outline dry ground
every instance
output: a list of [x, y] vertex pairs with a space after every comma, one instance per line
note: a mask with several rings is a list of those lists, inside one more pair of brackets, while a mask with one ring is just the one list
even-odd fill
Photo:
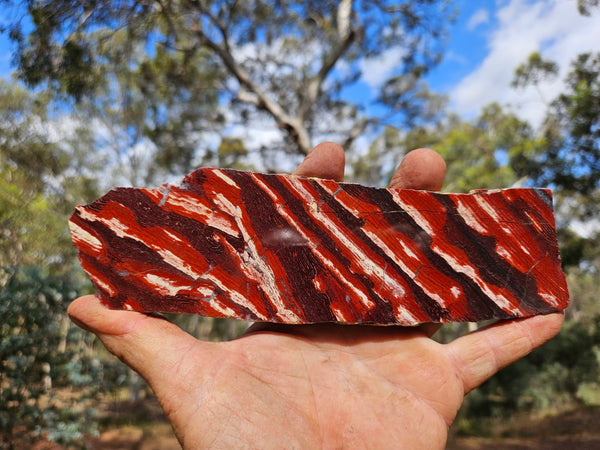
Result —
[[533, 449], [556, 450], [574, 449], [581, 450], [600, 450], [600, 408], [583, 408], [576, 410], [543, 418], [520, 416], [507, 421], [495, 424], [490, 428], [489, 437], [468, 437], [452, 436], [446, 449], [455, 450], [493, 449], [504, 450], [528, 450]]
[[[460, 436], [451, 436], [447, 448], [449, 450], [495, 449], [502, 450], [530, 450], [534, 449], [555, 450], [573, 449], [584, 450], [600, 450], [600, 407], [576, 410], [545, 418], [536, 418], [524, 416], [493, 424], [489, 428], [486, 437]], [[136, 403], [122, 402], [108, 404], [103, 414], [104, 423], [99, 437], [88, 437], [83, 444], [87, 450], [176, 450], [180, 447], [169, 425], [166, 421], [156, 401], [151, 397]], [[38, 442], [33, 446], [21, 447], [36, 450], [60, 450], [62, 447], [46, 442]]]

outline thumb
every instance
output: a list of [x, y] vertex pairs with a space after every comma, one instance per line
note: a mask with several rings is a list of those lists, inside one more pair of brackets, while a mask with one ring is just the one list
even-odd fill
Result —
[[96, 334], [108, 350], [140, 374], [148, 382], [159, 397], [161, 387], [171, 385], [173, 381], [173, 373], [180, 369], [186, 355], [193, 346], [197, 357], [199, 352], [208, 358], [213, 344], [199, 341], [166, 319], [136, 312], [111, 310], [104, 306], [96, 296], [88, 295], [75, 300], [68, 308], [68, 315], [79, 326]]
[[552, 338], [559, 332], [565, 316], [561, 313], [533, 316], [528, 318], [498, 322], [492, 325], [465, 335], [446, 345], [455, 368], [463, 384], [465, 394], [480, 385], [501, 369], [513, 363], [539, 347]]

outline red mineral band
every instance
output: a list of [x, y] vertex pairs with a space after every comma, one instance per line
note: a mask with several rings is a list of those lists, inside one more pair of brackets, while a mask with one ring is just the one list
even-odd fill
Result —
[[425, 191], [381, 189], [317, 179], [204, 168], [187, 175], [180, 185], [164, 185], [156, 189], [118, 188], [87, 206], [79, 206], [69, 221], [73, 240], [78, 249], [82, 266], [90, 276], [103, 302], [111, 308], [149, 312], [182, 313], [282, 323], [307, 323], [330, 322], [413, 325], [426, 322], [479, 321], [495, 318], [504, 319], [550, 313], [566, 308], [569, 300], [565, 276], [561, 269], [550, 190], [538, 189], [512, 189], [474, 192], [469, 194], [443, 194]]

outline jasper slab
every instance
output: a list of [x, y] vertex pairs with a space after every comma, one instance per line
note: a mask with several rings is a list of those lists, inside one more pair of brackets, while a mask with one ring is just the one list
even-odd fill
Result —
[[147, 312], [184, 313], [291, 324], [329, 322], [415, 325], [426, 322], [476, 321], [522, 317], [559, 311], [567, 307], [569, 299], [557, 243], [550, 190], [524, 188], [473, 192], [468, 194], [444, 194], [425, 191], [380, 189], [325, 180], [207, 168], [202, 168], [186, 176], [179, 185], [164, 185], [156, 189], [116, 188], [89, 205], [78, 207], [70, 220], [70, 229], [84, 270], [89, 274], [101, 300], [110, 308]]

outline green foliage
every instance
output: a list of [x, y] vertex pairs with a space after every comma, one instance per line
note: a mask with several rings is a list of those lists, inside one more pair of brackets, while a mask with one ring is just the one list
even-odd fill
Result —
[[600, 54], [588, 54], [579, 55], [572, 65], [572, 69], [566, 78], [567, 88], [553, 103], [550, 117], [556, 121], [562, 132], [562, 145], [552, 146], [546, 156], [542, 158], [542, 162], [546, 167], [543, 177], [566, 190], [581, 193], [588, 193], [598, 188], [600, 180]]
[[[599, 314], [598, 298], [600, 297], [600, 285], [598, 282], [598, 269], [600, 265], [598, 258], [598, 238], [591, 238], [585, 243], [583, 251], [583, 256], [578, 265], [572, 265], [565, 268], [571, 301], [570, 305], [567, 311], [567, 317], [578, 323], [588, 324], [590, 319]], [[568, 244], [562, 244], [561, 253], [564, 247], [568, 247]]]
[[[57, 388], [72, 386], [74, 349], [68, 343], [74, 339], [80, 339], [81, 332], [69, 326], [65, 313], [66, 305], [82, 290], [81, 277], [66, 275], [54, 276], [37, 267], [7, 270], [8, 279], [0, 288], [0, 315], [2, 319], [0, 326], [0, 431], [4, 444], [12, 445], [17, 434], [21, 440], [50, 432], [49, 438], [64, 443], [79, 439], [82, 432], [94, 432], [94, 424], [89, 420], [95, 412], [84, 405], [65, 405], [57, 394]], [[92, 388], [96, 387], [92, 377]]]
[[[49, 261], [51, 266], [54, 257], [56, 263], [64, 262], [63, 257], [67, 255], [73, 256], [73, 251], [62, 253], [63, 249], [69, 249], [69, 239], [65, 225], [65, 216], [56, 210], [60, 208], [56, 196], [46, 196], [41, 193], [31, 189], [26, 176], [15, 167], [0, 167], [0, 265], [5, 266], [13, 265], [30, 264], [40, 261]], [[0, 274], [0, 281], [4, 278]]]
[[[86, 147], [86, 133], [79, 128], [77, 123], [70, 127], [72, 133], [59, 140], [54, 137], [61, 120], [69, 120], [51, 107], [47, 93], [31, 93], [14, 83], [0, 80], [0, 318], [0, 435], [4, 445], [27, 446], [26, 440], [42, 435], [57, 442], [67, 443], [78, 439], [82, 433], [95, 431], [93, 400], [101, 387], [112, 389], [119, 381], [111, 360], [101, 362], [85, 332], [71, 325], [65, 313], [67, 303], [91, 288], [82, 272], [75, 267], [75, 252], [68, 233], [67, 220], [75, 204], [97, 196], [97, 186], [90, 174], [97, 168]], [[76, 400], [68, 396], [75, 390], [79, 394]]]
[[527, 62], [522, 64], [515, 69], [515, 75], [511, 85], [514, 87], [524, 87], [531, 84], [536, 85], [544, 79], [556, 76], [558, 72], [558, 65], [552, 61], [542, 59], [540, 52], [533, 52], [529, 57]]
[[389, 108], [395, 113], [399, 113], [400, 117], [394, 116], [394, 123], [399, 124], [403, 121], [410, 126], [418, 124], [430, 123], [441, 117], [447, 102], [446, 97], [430, 91], [428, 85], [420, 79], [422, 75], [417, 68], [415, 73], [409, 73], [390, 78], [383, 84], [378, 101]]
[[[72, 138], [66, 137], [60, 140], [52, 137], [58, 133], [59, 120], [55, 121], [49, 117], [53, 112], [46, 92], [35, 94], [27, 91], [15, 83], [0, 80], [0, 266], [14, 266], [39, 264], [50, 265], [60, 271], [59, 266], [69, 262], [74, 256], [66, 225], [66, 221], [75, 203], [91, 199], [97, 195], [96, 182], [92, 180], [91, 173], [97, 166], [91, 163], [83, 132], [75, 124]], [[0, 284], [3, 278], [0, 274]]]
[[34, 95], [16, 84], [0, 79], [0, 167], [4, 167], [8, 163], [19, 168], [27, 178], [27, 182], [33, 186], [29, 189], [40, 190], [43, 186], [43, 176], [56, 175], [65, 169], [68, 164], [67, 154], [54, 142], [50, 140], [46, 120], [48, 115], [47, 106], [50, 97], [45, 93]]
[[252, 166], [242, 162], [249, 153], [241, 138], [230, 138], [224, 137], [221, 142], [217, 150], [219, 165], [219, 167], [223, 167], [241, 170], [252, 170]]
[[596, 7], [600, 4], [600, 0], [578, 0], [578, 9], [580, 13], [581, 14], [587, 16], [591, 15], [591, 10], [595, 7]]
[[379, 174], [385, 173], [388, 182], [402, 155], [413, 149], [425, 147], [434, 149], [445, 158], [447, 165], [446, 183], [444, 189], [453, 192], [467, 192], [473, 189], [507, 187], [519, 181], [518, 173], [515, 169], [520, 155], [537, 145], [531, 127], [495, 103], [484, 108], [479, 117], [472, 121], [463, 121], [452, 115], [443, 120], [437, 121], [435, 127], [428, 126], [415, 126], [408, 133], [399, 134], [397, 129], [393, 134], [388, 127], [381, 136], [375, 140], [364, 158], [352, 161], [355, 177], [364, 182], [379, 182]]
[[[164, 43], [157, 43], [147, 51], [129, 48], [130, 34], [125, 30], [113, 32], [96, 50], [103, 61], [104, 77], [111, 82], [102, 89], [96, 86], [78, 105], [78, 109], [92, 120], [99, 120], [103, 127], [119, 137], [120, 145], [110, 142], [100, 142], [99, 145], [114, 146], [118, 154], [124, 154], [137, 145], [144, 145], [147, 152], [153, 151], [152, 163], [147, 167], [144, 174], [130, 182], [149, 184], [160, 167], [176, 173], [188, 173], [194, 166], [199, 137], [203, 131], [218, 130], [223, 119], [222, 115], [216, 107], [219, 93], [217, 86], [221, 77], [219, 70], [204, 52], [187, 53], [181, 52], [170, 52]], [[124, 61], [129, 61], [125, 67]]]
[[559, 335], [544, 346], [521, 360], [504, 369], [483, 385], [468, 395], [461, 414], [463, 420], [472, 421], [492, 417], [508, 417], [516, 412], [560, 410], [582, 403], [591, 404], [595, 396], [600, 370], [600, 360], [598, 356], [600, 349], [600, 314], [592, 320], [582, 322], [571, 320], [566, 322]]
[[557, 230], [559, 242], [561, 243], [561, 262], [563, 267], [575, 266], [579, 264], [585, 255], [586, 247], [590, 247], [590, 243], [588, 239], [584, 238], [570, 228], [560, 228]]
[[517, 181], [517, 176], [506, 162], [510, 153], [530, 139], [530, 131], [527, 125], [511, 115], [502, 111], [499, 105], [493, 104], [484, 108], [480, 116], [472, 123], [457, 124], [448, 130], [433, 147], [446, 158], [448, 168], [445, 189], [452, 192], [467, 192], [473, 189], [485, 188], [490, 189], [510, 186]]
[[[551, 185], [568, 194], [589, 194], [598, 189], [600, 181], [600, 54], [586, 53], [577, 56], [566, 79], [566, 90], [550, 103], [546, 121], [537, 145], [519, 154], [518, 169], [521, 173], [528, 173], [538, 184]], [[521, 87], [531, 84], [536, 85], [543, 78], [558, 71], [556, 64], [542, 59], [538, 52], [530, 56], [528, 62], [517, 69], [514, 85]]]
[[[584, 263], [590, 269], [599, 270], [594, 237], [582, 237], [568, 227], [576, 220], [588, 223], [598, 219], [598, 198], [600, 189], [600, 54], [582, 54], [577, 56], [566, 79], [566, 89], [549, 105], [546, 121], [538, 137], [511, 156], [511, 164], [516, 173], [530, 177], [536, 184], [553, 188], [560, 215], [558, 223], [563, 267], [574, 266]], [[542, 60], [539, 54], [533, 54], [527, 64], [517, 69], [517, 80], [520, 85], [537, 84], [544, 74], [556, 71], [556, 64]]]

